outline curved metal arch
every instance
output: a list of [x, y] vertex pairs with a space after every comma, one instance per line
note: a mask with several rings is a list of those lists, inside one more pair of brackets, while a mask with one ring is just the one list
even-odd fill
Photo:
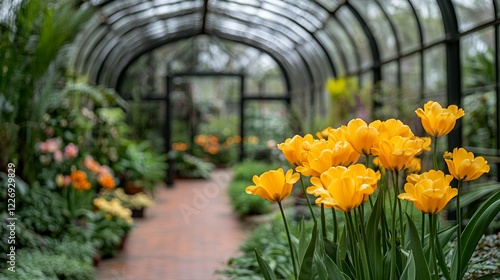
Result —
[[373, 63], [372, 67], [373, 71], [373, 79], [374, 84], [382, 80], [380, 54], [378, 46], [372, 31], [367, 23], [360, 14], [355, 7], [351, 5], [347, 0], [344, 6], [348, 7], [358, 21], [361, 25], [366, 36], [368, 40], [372, 55], [372, 59]]
[[382, 13], [387, 20], [391, 29], [392, 33], [393, 32], [396, 45], [396, 54], [398, 58], [397, 61], [397, 85], [400, 90], [402, 86], [401, 60], [399, 58], [401, 55], [401, 42], [400, 42], [397, 29], [392, 19], [384, 8], [379, 1], [380, 0], [374, 0], [375, 4], [379, 7], [382, 12]]
[[408, 0], [409, 5], [412, 12], [415, 18], [417, 25], [421, 51], [420, 52], [420, 77], [419, 75], [421, 87], [420, 88], [420, 97], [423, 101], [424, 98], [425, 90], [425, 74], [424, 70], [425, 64], [424, 52], [422, 50], [424, 47], [425, 40], [424, 36], [423, 27], [421, 22], [417, 11], [414, 6], [412, 2], [412, 0]]
[[[459, 28], [458, 21], [455, 10], [451, 0], [442, 0], [437, 2], [442, 15], [446, 36], [446, 59], [447, 81], [447, 100], [449, 104], [454, 104], [461, 108], [461, 97], [462, 93], [461, 78], [461, 69], [460, 46]], [[462, 130], [461, 119], [459, 119], [454, 129], [450, 133], [447, 138], [448, 140], [448, 149], [452, 149], [456, 147], [460, 147], [462, 143]]]

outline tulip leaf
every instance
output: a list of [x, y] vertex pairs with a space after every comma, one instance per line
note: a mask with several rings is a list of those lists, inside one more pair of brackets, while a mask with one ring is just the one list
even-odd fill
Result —
[[416, 272], [416, 279], [422, 280], [420, 279], [430, 280], [431, 276], [428, 265], [425, 258], [421, 243], [420, 237], [417, 229], [412, 219], [406, 213], [407, 217], [407, 228], [406, 237], [409, 241], [408, 245], [410, 250], [412, 251], [412, 255], [415, 263], [415, 267], [420, 268]]
[[313, 260], [316, 246], [317, 234], [317, 226], [318, 225], [314, 224], [312, 229], [311, 238], [306, 250], [305, 250], [301, 256], [299, 252], [300, 257], [298, 280], [305, 279], [312, 279], [313, 273]]
[[324, 238], [323, 241], [324, 246], [325, 254], [329, 257], [335, 262], [337, 261], [338, 249], [338, 244], [336, 244], [332, 241], [328, 239]]
[[438, 237], [436, 240], [437, 244], [437, 248], [440, 250], [436, 250], [436, 256], [438, 261], [438, 265], [439, 265], [443, 273], [443, 275], [447, 280], [451, 279], [451, 278], [444, 254], [444, 250], [445, 248], [441, 245], [443, 244], [447, 244], [453, 235], [456, 230], [456, 225], [455, 227], [451, 227], [438, 233]]
[[416, 277], [416, 273], [415, 260], [414, 260], [412, 252], [410, 252], [408, 257], [407, 260], [405, 267], [403, 271], [400, 279], [409, 279], [407, 280], [417, 279]]
[[265, 280], [276, 280], [276, 277], [274, 273], [270, 267], [265, 261], [262, 257], [258, 252], [256, 248], [255, 250], [255, 254], [260, 268], [263, 276]]
[[383, 208], [381, 196], [379, 196], [375, 202], [373, 209], [368, 219], [366, 226], [366, 237], [370, 242], [367, 243], [367, 249], [370, 256], [369, 260], [371, 264], [370, 265], [373, 271], [371, 271], [374, 279], [382, 279], [382, 269], [383, 267], [381, 261], [383, 260], [383, 256], [381, 238], [381, 231], [379, 227], [383, 213]]
[[321, 265], [325, 266], [327, 273], [328, 277], [326, 278], [321, 278], [320, 276], [320, 279], [329, 279], [334, 280], [341, 279], [339, 280], [346, 279], [344, 275], [337, 265], [335, 263], [328, 255], [324, 255], [323, 257], [323, 261]]
[[[457, 277], [461, 279], [467, 270], [467, 265], [481, 237], [490, 224], [493, 219], [497, 216], [500, 211], [500, 190], [482, 204], [478, 210], [476, 211], [461, 235], [462, 241], [461, 247], [462, 255], [460, 277]], [[458, 259], [457, 250], [454, 250], [452, 261], [452, 273], [453, 277], [456, 277], [458, 272]]]

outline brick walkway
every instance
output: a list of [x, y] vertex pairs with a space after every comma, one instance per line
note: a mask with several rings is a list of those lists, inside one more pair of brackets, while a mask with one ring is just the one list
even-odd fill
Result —
[[174, 188], [162, 188], [157, 189], [156, 205], [148, 210], [145, 218], [136, 218], [137, 227], [132, 230], [123, 250], [114, 258], [101, 261], [98, 267], [97, 279], [110, 280], [118, 279], [123, 280], [194, 280], [219, 279], [223, 276], [213, 274], [215, 270], [222, 267], [222, 263], [226, 262], [231, 256], [235, 256], [244, 236], [243, 227], [231, 210], [226, 193], [226, 187], [230, 180], [230, 174], [224, 170], [216, 170], [213, 174], [211, 180], [176, 180]]

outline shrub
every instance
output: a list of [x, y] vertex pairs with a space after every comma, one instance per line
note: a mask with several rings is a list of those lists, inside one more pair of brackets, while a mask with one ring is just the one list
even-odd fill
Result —
[[241, 180], [237, 180], [230, 183], [227, 190], [233, 210], [241, 216], [262, 214], [269, 213], [271, 209], [271, 203], [265, 200], [258, 196], [250, 195], [245, 192], [246, 187], [252, 184], [252, 182]]

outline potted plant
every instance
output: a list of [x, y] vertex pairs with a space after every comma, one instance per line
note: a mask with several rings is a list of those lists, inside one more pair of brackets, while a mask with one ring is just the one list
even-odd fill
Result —
[[148, 191], [154, 194], [156, 184], [165, 180], [167, 173], [167, 154], [156, 154], [153, 150], [149, 141], [144, 141], [139, 143], [133, 142], [129, 142], [126, 146], [124, 154], [120, 158], [118, 166], [116, 168], [122, 175], [122, 184], [128, 194], [133, 194], [147, 190]]

